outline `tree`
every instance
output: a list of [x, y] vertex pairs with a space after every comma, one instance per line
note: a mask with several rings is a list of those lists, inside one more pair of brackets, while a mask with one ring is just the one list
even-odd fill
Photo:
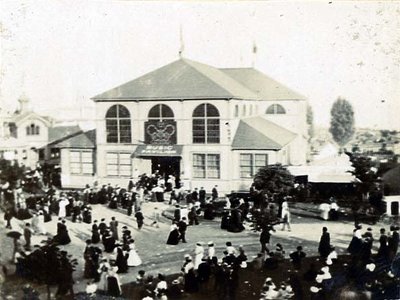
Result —
[[357, 191], [361, 199], [367, 198], [369, 193], [375, 190], [378, 177], [375, 167], [373, 163], [370, 158], [362, 155], [354, 154], [355, 153], [348, 155], [350, 156], [350, 160], [354, 169], [355, 170], [349, 172], [357, 178], [356, 187]]
[[354, 127], [354, 114], [352, 106], [348, 101], [342, 98], [338, 98], [333, 104], [331, 111], [331, 121], [329, 130], [334, 140], [341, 148], [347, 144], [353, 136], [355, 130]]
[[0, 180], [4, 181], [9, 183], [10, 187], [10, 188], [14, 188], [17, 185], [18, 181], [23, 179], [24, 177], [24, 168], [18, 165], [19, 164], [14, 161], [10, 161], [5, 159], [0, 159]]
[[254, 187], [258, 190], [271, 197], [278, 195], [289, 195], [294, 187], [294, 177], [285, 167], [280, 164], [273, 165], [267, 166], [259, 169], [254, 178]]
[[21, 258], [18, 263], [23, 267], [21, 271], [16, 274], [22, 276], [28, 279], [46, 285], [47, 289], [47, 298], [51, 299], [51, 286], [58, 285], [60, 291], [60, 285], [63, 287], [72, 284], [72, 275], [77, 264], [77, 260], [72, 258], [66, 251], [62, 251], [51, 239], [44, 241], [44, 245], [38, 248], [31, 253]]
[[313, 122], [314, 118], [313, 115], [313, 111], [311, 105], [307, 104], [307, 112], [306, 117], [308, 128], [308, 133], [309, 141], [311, 140], [314, 134], [314, 126]]
[[254, 200], [254, 206], [252, 211], [253, 219], [253, 227], [256, 231], [265, 227], [265, 226], [277, 223], [278, 215], [278, 206], [285, 197], [291, 194], [294, 188], [294, 178], [287, 169], [280, 164], [276, 164], [260, 168], [254, 178], [253, 186], [256, 192], [251, 193]]

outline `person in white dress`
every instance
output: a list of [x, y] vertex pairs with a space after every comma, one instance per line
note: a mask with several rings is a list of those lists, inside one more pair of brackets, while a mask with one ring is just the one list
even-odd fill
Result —
[[129, 254], [127, 262], [127, 264], [129, 267], [133, 267], [138, 266], [142, 264], [142, 261], [138, 254], [136, 250], [135, 244], [133, 240], [132, 239], [129, 245]]
[[32, 217], [31, 224], [32, 231], [35, 233], [39, 233], [39, 229], [38, 224], [39, 223], [38, 214], [36, 213], [34, 213]]
[[320, 217], [324, 220], [328, 220], [329, 218], [329, 212], [331, 208], [330, 204], [326, 203], [322, 203], [319, 207], [320, 211]]
[[202, 260], [204, 256], [204, 247], [203, 247], [201, 242], [198, 242], [196, 245], [195, 250], [195, 254], [194, 269], [197, 270], [201, 262], [202, 264]]
[[47, 232], [44, 225], [44, 215], [42, 211], [39, 211], [39, 213], [37, 217], [37, 230], [38, 234], [42, 235], [46, 235]]
[[212, 260], [212, 258], [216, 256], [215, 253], [215, 247], [213, 242], [211, 241], [209, 242], [208, 243], [208, 259], [211, 260]]
[[99, 275], [100, 273], [100, 280], [99, 280], [97, 289], [104, 292], [107, 292], [108, 288], [107, 280], [108, 272], [108, 271], [111, 267], [109, 263], [105, 257], [100, 264], [98, 270]]
[[62, 193], [60, 197], [59, 206], [59, 210], [58, 217], [61, 218], [65, 218], [66, 216], [66, 206], [69, 205], [69, 202], [67, 198], [66, 199], [63, 193]]

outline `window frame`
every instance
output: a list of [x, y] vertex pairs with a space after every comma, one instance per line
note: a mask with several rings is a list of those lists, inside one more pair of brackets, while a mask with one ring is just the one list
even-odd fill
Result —
[[[239, 174], [240, 178], [253, 178], [260, 168], [267, 166], [268, 166], [268, 163], [269, 157], [268, 153], [245, 152], [244, 152], [243, 152], [239, 154]], [[265, 165], [259, 164], [257, 164], [257, 157], [261, 157], [259, 156], [264, 156]], [[245, 160], [244, 161], [243, 156], [249, 156], [251, 160]], [[250, 171], [244, 171], [244, 168], [246, 168]], [[245, 161], [248, 164], [244, 164]]]
[[[132, 175], [132, 160], [131, 153], [126, 151], [107, 151], [106, 154], [106, 176], [109, 177], [117, 177], [130, 178]], [[112, 154], [116, 154], [117, 159], [117, 163], [114, 164], [110, 163], [110, 162], [107, 156], [112, 155]], [[121, 155], [125, 155], [130, 158], [129, 159], [129, 164], [125, 163], [121, 165]], [[121, 166], [129, 166], [129, 174], [123, 174], [123, 171], [121, 170]], [[115, 170], [117, 174], [110, 174], [109, 166], [116, 166]]]
[[[147, 115], [147, 119], [150, 120], [156, 120], [160, 121], [167, 120], [174, 120], [175, 116], [174, 112], [171, 107], [165, 104], [157, 104], [153, 106], [152, 106], [149, 111]], [[158, 116], [154, 117], [151, 117], [150, 114], [154, 109], [157, 109], [158, 107]], [[172, 115], [171, 116], [165, 115], [162, 114], [165, 112], [169, 110]], [[164, 112], [163, 108], [167, 108], [166, 109]]]
[[26, 135], [29, 136], [33, 136], [40, 135], [40, 129], [39, 125], [34, 124], [36, 123], [31, 123], [30, 125], [26, 126]]
[[[192, 144], [220, 144], [221, 140], [221, 134], [220, 113], [218, 109], [215, 105], [208, 103], [202, 103], [195, 107], [192, 113]], [[202, 111], [200, 116], [194, 115], [201, 106], [203, 106]], [[212, 111], [213, 108], [218, 115], [209, 115]]]
[[[128, 108], [121, 104], [113, 104], [106, 112], [105, 122], [106, 132], [106, 143], [115, 144], [128, 144], [132, 143], [132, 127], [131, 114]], [[129, 116], [120, 116], [121, 112], [120, 109], [125, 109]], [[110, 112], [111, 109], [117, 110], [115, 116], [107, 116]], [[113, 133], [116, 132], [116, 135]], [[114, 127], [114, 129], [111, 128]]]
[[[192, 162], [193, 178], [198, 179], [221, 179], [221, 157], [220, 153], [208, 153], [192, 152]], [[200, 160], [195, 158], [196, 156], [201, 158]], [[200, 171], [202, 175], [197, 175]], [[197, 163], [201, 160], [201, 164]], [[215, 160], [212, 159], [214, 156]], [[215, 161], [215, 165], [213, 165], [214, 163]], [[215, 175], [211, 175], [214, 173]]]
[[[94, 173], [94, 161], [93, 150], [84, 150], [74, 149], [69, 151], [69, 162], [70, 174], [73, 175], [93, 175]], [[92, 161], [88, 162], [84, 161], [83, 157], [83, 153], [89, 153]], [[89, 165], [90, 163], [91, 168], [91, 172], [86, 172], [84, 166], [85, 165]], [[74, 152], [78, 154], [78, 161], [73, 161], [73, 156]], [[73, 171], [73, 170], [78, 168], [73, 168], [72, 166], [74, 163], [77, 167], [78, 165], [79, 172]]]
[[[270, 105], [269, 105], [266, 110], [265, 114], [270, 115], [281, 115], [286, 114], [286, 110], [281, 104], [275, 103]], [[271, 110], [273, 111], [270, 111]]]

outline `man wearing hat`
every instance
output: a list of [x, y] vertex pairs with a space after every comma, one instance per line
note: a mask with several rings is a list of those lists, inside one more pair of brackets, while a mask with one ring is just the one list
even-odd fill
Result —
[[180, 232], [179, 240], [182, 240], [183, 243], [186, 243], [186, 234], [187, 228], [186, 217], [184, 217], [177, 223], [179, 234]]
[[319, 244], [318, 251], [319, 252], [321, 257], [324, 258], [325, 258], [329, 255], [330, 251], [330, 235], [326, 226], [322, 228], [322, 233]]
[[291, 253], [290, 256], [291, 259], [293, 264], [294, 268], [298, 270], [299, 269], [301, 269], [302, 261], [302, 259], [306, 257], [306, 254], [301, 250], [303, 250], [302, 246], [298, 246], [296, 249], [296, 251]]
[[175, 205], [174, 216], [174, 221], [175, 219], [177, 223], [178, 222], [181, 220], [181, 214], [180, 205], [176, 204], [178, 205]]
[[388, 257], [388, 238], [386, 234], [386, 232], [384, 228], [381, 228], [380, 231], [380, 235], [381, 233], [379, 240], [380, 246], [377, 254], [379, 257], [386, 258]]
[[368, 231], [364, 233], [363, 238], [364, 239], [363, 242], [361, 250], [362, 258], [365, 262], [366, 261], [370, 259], [373, 243], [373, 241], [372, 228], [368, 227], [367, 230]]

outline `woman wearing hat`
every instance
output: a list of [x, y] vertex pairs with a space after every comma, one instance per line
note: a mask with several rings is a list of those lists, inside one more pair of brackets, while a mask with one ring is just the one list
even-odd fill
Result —
[[194, 266], [195, 270], [197, 270], [199, 265], [200, 265], [204, 256], [204, 247], [203, 247], [201, 242], [197, 242], [199, 243], [196, 243], [195, 252], [195, 259]]
[[129, 267], [133, 267], [138, 266], [142, 264], [142, 261], [137, 252], [136, 249], [135, 245], [134, 240], [131, 240], [129, 244], [129, 254], [128, 258], [127, 263]]

